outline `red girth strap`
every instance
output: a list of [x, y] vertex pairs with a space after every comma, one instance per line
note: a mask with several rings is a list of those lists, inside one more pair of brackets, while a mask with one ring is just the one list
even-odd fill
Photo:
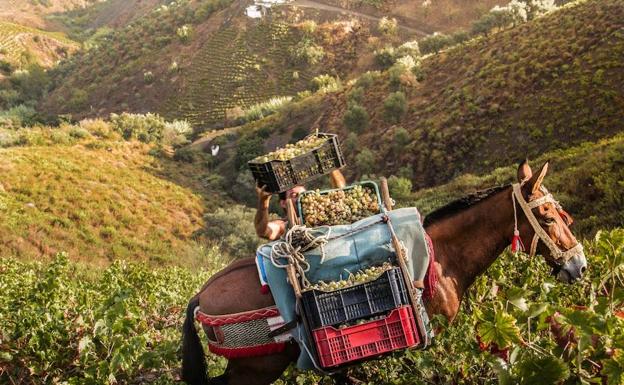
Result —
[[251, 311], [222, 315], [208, 315], [198, 310], [195, 317], [199, 322], [207, 326], [218, 326], [251, 321], [260, 319], [264, 319], [277, 316], [280, 314], [277, 307], [270, 307]]

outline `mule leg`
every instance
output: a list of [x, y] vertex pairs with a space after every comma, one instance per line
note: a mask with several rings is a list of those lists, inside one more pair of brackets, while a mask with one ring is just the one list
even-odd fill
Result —
[[[278, 379], [286, 369], [290, 363], [297, 359], [299, 352], [298, 346], [293, 343], [288, 343], [284, 352], [267, 356], [233, 359], [229, 361], [224, 375], [227, 379], [227, 385], [269, 385]], [[221, 385], [222, 383], [213, 383]]]

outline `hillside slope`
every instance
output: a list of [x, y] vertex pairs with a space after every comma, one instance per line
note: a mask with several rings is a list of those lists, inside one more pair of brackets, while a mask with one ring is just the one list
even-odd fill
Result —
[[[316, 125], [310, 128], [339, 133], [344, 138], [350, 173], [355, 176], [373, 173], [388, 175], [400, 173], [410, 176], [416, 187], [433, 186], [465, 172], [483, 172], [495, 167], [514, 163], [525, 156], [534, 157], [546, 151], [568, 147], [584, 141], [610, 136], [624, 129], [624, 32], [624, 3], [616, 0], [594, 1], [581, 2], [514, 28], [452, 48], [424, 59], [419, 71], [420, 82], [407, 81], [387, 73], [327, 96], [317, 105], [323, 112]], [[273, 133], [267, 143], [285, 142], [283, 133], [296, 127], [300, 118], [289, 113], [272, 117], [242, 128], [243, 135], [252, 135], [257, 129], [268, 130]], [[368, 124], [355, 127], [358, 133], [350, 136], [343, 119], [352, 98], [357, 99], [369, 116]], [[394, 91], [401, 91], [405, 97], [404, 104], [396, 100], [402, 98]]]
[[[262, 19], [251, 19], [244, 15], [248, 3], [241, 0], [221, 0], [180, 2], [145, 13], [157, 0], [134, 6], [134, 19], [128, 26], [112, 32], [99, 41], [95, 48], [80, 54], [61, 66], [57, 72], [55, 87], [40, 109], [51, 114], [70, 113], [76, 118], [103, 116], [125, 110], [140, 112], [155, 111], [168, 117], [187, 119], [202, 130], [231, 124], [231, 117], [250, 107], [273, 97], [292, 96], [311, 87], [311, 79], [325, 73], [348, 80], [374, 66], [373, 52], [389, 44], [422, 36], [418, 23], [388, 34], [379, 32], [378, 25], [381, 15], [376, 10], [366, 9], [352, 14], [342, 8], [317, 6], [298, 6], [298, 2], [272, 7]], [[70, 28], [78, 30], [117, 24], [104, 21], [105, 17], [92, 15], [115, 15], [120, 21], [130, 6], [110, 0], [71, 14], [75, 16], [70, 22], [83, 21]], [[436, 15], [452, 9], [466, 11], [460, 24], [464, 26], [500, 1], [486, 0], [459, 4], [454, 0], [432, 5], [431, 14]], [[77, 105], [65, 102], [76, 94], [87, 95], [86, 101]], [[443, 24], [435, 22], [432, 31]], [[444, 30], [454, 29], [447, 25]]]
[[47, 15], [58, 12], [66, 12], [78, 8], [82, 8], [105, 0], [12, 0], [0, 0], [0, 20], [10, 21], [36, 28], [57, 30], [59, 26], [49, 22], [46, 18]]
[[76, 51], [79, 47], [77, 43], [73, 42], [62, 33], [54, 33], [8, 22], [0, 21], [0, 60], [9, 63], [14, 67], [18, 68], [27, 63], [34, 61], [45, 67], [51, 67], [63, 58], [67, 58], [71, 53]]
[[74, 139], [85, 135], [81, 129], [69, 129], [70, 135], [63, 129], [25, 131], [24, 141], [33, 143], [25, 146], [0, 149], [0, 242], [3, 246], [0, 257], [13, 256], [26, 259], [38, 259], [52, 257], [57, 251], [68, 251], [73, 259], [100, 265], [119, 258], [148, 262], [152, 264], [191, 264], [201, 262], [202, 246], [193, 241], [195, 232], [202, 229], [204, 210], [213, 209], [218, 194], [208, 195], [201, 181], [205, 175], [200, 168], [149, 155], [150, 146], [137, 142], [129, 142], [89, 136], [85, 139]]

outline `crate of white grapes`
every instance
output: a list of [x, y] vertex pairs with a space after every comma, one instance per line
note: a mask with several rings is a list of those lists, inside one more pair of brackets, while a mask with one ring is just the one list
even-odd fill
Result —
[[299, 195], [297, 204], [300, 217], [301, 223], [309, 227], [328, 226], [350, 224], [370, 216], [381, 213], [381, 198], [377, 184], [371, 181], [364, 181], [341, 189], [335, 189], [320, 191], [319, 190], [307, 191]]
[[345, 163], [336, 134], [317, 133], [309, 136], [293, 144], [289, 144], [270, 153], [257, 157], [247, 163], [258, 185], [266, 187], [266, 191], [276, 193], [285, 191], [344, 166]]
[[305, 316], [309, 323], [312, 330], [322, 327], [343, 324], [382, 314], [399, 307], [409, 304], [409, 298], [400, 268], [386, 265], [379, 267], [371, 267], [357, 273], [348, 279], [342, 281], [318, 284], [302, 292], [302, 300]]

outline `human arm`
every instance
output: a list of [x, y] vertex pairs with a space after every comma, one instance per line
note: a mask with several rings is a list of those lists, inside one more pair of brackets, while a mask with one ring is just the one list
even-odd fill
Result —
[[332, 171], [330, 174], [330, 182], [332, 187], [335, 188], [343, 188], [346, 186], [346, 182], [345, 178], [341, 172], [339, 169]]
[[284, 233], [286, 226], [285, 220], [277, 220], [269, 221], [269, 208], [271, 193], [265, 191], [265, 186], [262, 187], [256, 187], [256, 192], [258, 197], [256, 214], [254, 220], [254, 225], [256, 232], [259, 237], [267, 239], [271, 241], [278, 239]]

